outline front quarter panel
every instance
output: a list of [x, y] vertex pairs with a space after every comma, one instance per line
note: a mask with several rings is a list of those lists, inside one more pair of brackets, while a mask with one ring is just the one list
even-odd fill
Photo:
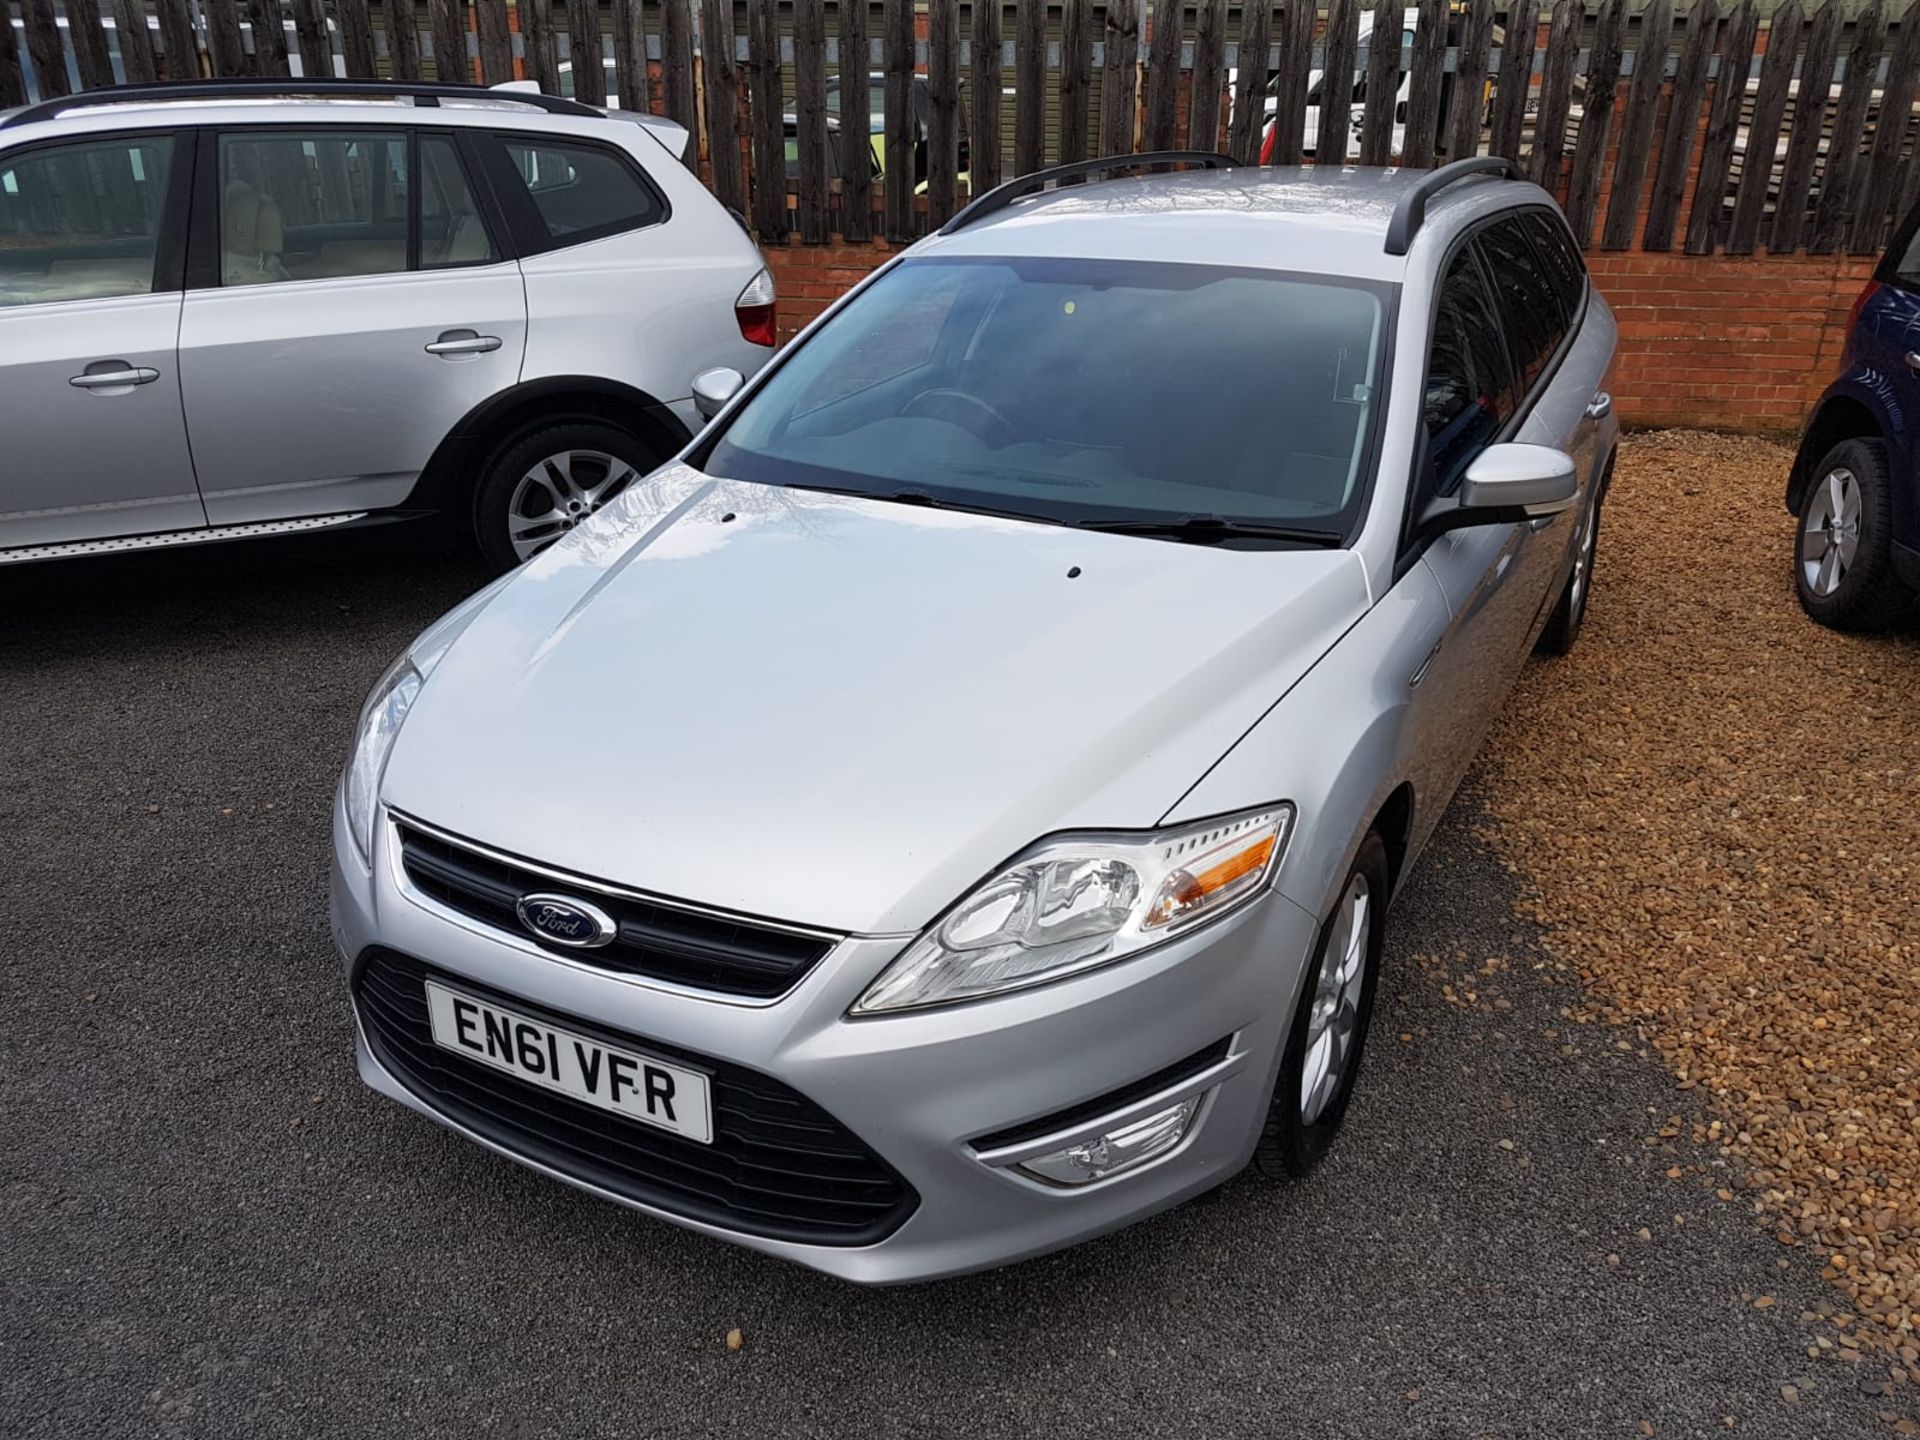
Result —
[[1414, 785], [1414, 833], [1425, 833], [1423, 804], [1444, 805], [1445, 795], [1435, 758], [1414, 753], [1408, 721], [1414, 683], [1446, 630], [1449, 612], [1444, 595], [1428, 567], [1418, 563], [1249, 731], [1167, 815], [1167, 824], [1217, 815], [1276, 800], [1290, 800], [1296, 808], [1295, 829], [1276, 882], [1279, 892], [1318, 918], [1325, 916], [1368, 827], [1400, 783]]

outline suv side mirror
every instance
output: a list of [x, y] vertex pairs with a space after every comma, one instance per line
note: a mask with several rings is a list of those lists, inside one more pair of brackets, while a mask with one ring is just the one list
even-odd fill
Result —
[[1550, 517], [1572, 508], [1579, 495], [1576, 465], [1568, 454], [1549, 447], [1509, 442], [1490, 446], [1472, 461], [1454, 496], [1438, 498], [1420, 518], [1417, 530], [1422, 540], [1450, 530], [1490, 524], [1510, 524]]
[[696, 408], [703, 418], [710, 420], [735, 396], [745, 383], [745, 377], [737, 370], [727, 367], [719, 367], [701, 372], [692, 381], [692, 395]]

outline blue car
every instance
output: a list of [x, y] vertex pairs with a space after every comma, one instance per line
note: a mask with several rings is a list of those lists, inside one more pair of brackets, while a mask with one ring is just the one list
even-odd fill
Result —
[[1877, 271], [1852, 308], [1841, 375], [1823, 393], [1805, 433], [1788, 483], [1787, 506], [1798, 519], [1795, 560], [1796, 589], [1804, 609], [1818, 622], [1841, 631], [1882, 628], [1915, 612], [1920, 592], [1920, 406], [1920, 208], [1903, 222]]

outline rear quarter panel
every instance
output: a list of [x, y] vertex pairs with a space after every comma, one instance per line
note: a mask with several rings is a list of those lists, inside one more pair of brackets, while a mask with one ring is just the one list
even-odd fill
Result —
[[669, 404], [687, 399], [694, 374], [723, 365], [751, 376], [774, 352], [742, 338], [732, 305], [764, 261], [755, 245], [729, 214], [681, 163], [643, 129], [617, 137], [667, 198], [671, 213], [665, 223], [522, 259], [530, 329], [522, 380], [559, 375], [597, 374], [623, 382]]

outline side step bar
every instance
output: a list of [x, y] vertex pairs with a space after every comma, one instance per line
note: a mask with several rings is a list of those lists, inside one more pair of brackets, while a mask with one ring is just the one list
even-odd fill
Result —
[[368, 512], [353, 512], [334, 515], [203, 528], [154, 534], [112, 537], [93, 540], [0, 549], [0, 566], [39, 561], [182, 547], [211, 542], [323, 530], [365, 519]]

